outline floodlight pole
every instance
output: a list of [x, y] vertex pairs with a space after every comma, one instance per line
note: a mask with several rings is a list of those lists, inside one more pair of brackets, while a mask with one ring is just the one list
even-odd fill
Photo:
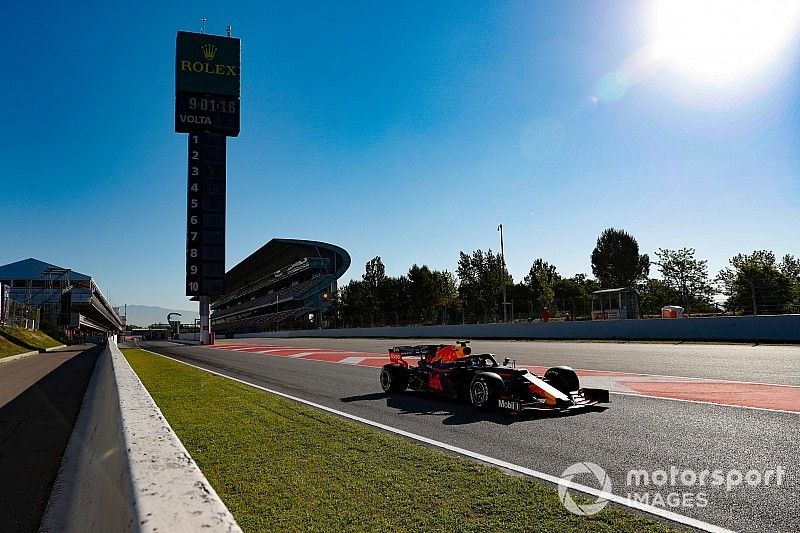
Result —
[[503, 226], [501, 223], [498, 227], [498, 231], [500, 232], [501, 256], [501, 261], [502, 267], [501, 278], [503, 298], [503, 322], [506, 323], [507, 321], [507, 297], [505, 277], [505, 265], [504, 254], [503, 231]]

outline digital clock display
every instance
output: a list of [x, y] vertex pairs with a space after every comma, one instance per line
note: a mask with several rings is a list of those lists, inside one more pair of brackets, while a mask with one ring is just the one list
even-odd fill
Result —
[[205, 96], [187, 96], [187, 106], [188, 110], [193, 111], [229, 113], [234, 115], [237, 111], [238, 101], [229, 98]]
[[175, 128], [177, 132], [187, 133], [204, 132], [233, 136], [237, 136], [239, 132], [239, 98], [235, 96], [215, 95], [186, 92], [178, 92], [176, 96], [175, 121]]

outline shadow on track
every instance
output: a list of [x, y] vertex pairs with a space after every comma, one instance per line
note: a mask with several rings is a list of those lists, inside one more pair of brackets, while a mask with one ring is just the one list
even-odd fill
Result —
[[574, 416], [591, 412], [603, 412], [607, 408], [603, 406], [597, 406], [584, 409], [564, 412], [552, 411], [528, 411], [520, 414], [497, 410], [479, 410], [467, 404], [459, 403], [454, 400], [446, 400], [424, 393], [407, 391], [400, 394], [372, 393], [341, 398], [341, 401], [346, 403], [364, 401], [385, 401], [388, 407], [398, 410], [400, 415], [416, 415], [442, 418], [442, 425], [461, 425], [479, 422], [489, 422], [506, 425], [524, 421], [533, 421]]
[[[64, 453], [78, 415], [85, 392], [102, 346], [81, 345], [59, 350], [59, 354], [78, 352], [44, 376], [15, 398], [0, 408], [0, 496], [0, 523], [3, 531], [27, 532], [37, 531]], [[51, 354], [41, 354], [40, 357], [47, 357]]]

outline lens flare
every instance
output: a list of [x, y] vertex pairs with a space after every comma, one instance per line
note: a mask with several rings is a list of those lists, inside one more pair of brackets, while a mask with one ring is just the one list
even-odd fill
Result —
[[652, 50], [654, 59], [682, 68], [707, 81], [726, 82], [753, 74], [770, 64], [796, 35], [800, 24], [800, 3], [795, 0], [771, 0], [767, 2], [757, 2], [753, 0], [665, 0], [656, 4], [652, 14], [654, 38]]

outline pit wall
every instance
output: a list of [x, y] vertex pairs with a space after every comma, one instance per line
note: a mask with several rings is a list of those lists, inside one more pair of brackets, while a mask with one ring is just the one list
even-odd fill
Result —
[[40, 531], [53, 532], [113, 531], [117, 532], [212, 531], [241, 532], [239, 526], [175, 434], [154, 402], [115, 344], [112, 338], [98, 359], [47, 507]]
[[534, 323], [444, 325], [436, 326], [359, 328], [266, 332], [246, 334], [237, 334], [235, 338], [260, 337], [286, 338], [293, 337], [324, 337], [329, 338], [354, 337], [409, 338], [429, 338], [551, 340], [633, 340], [763, 342], [800, 343], [800, 315], [775, 315], [768, 316], [711, 317], [705, 318], [616, 320]]

